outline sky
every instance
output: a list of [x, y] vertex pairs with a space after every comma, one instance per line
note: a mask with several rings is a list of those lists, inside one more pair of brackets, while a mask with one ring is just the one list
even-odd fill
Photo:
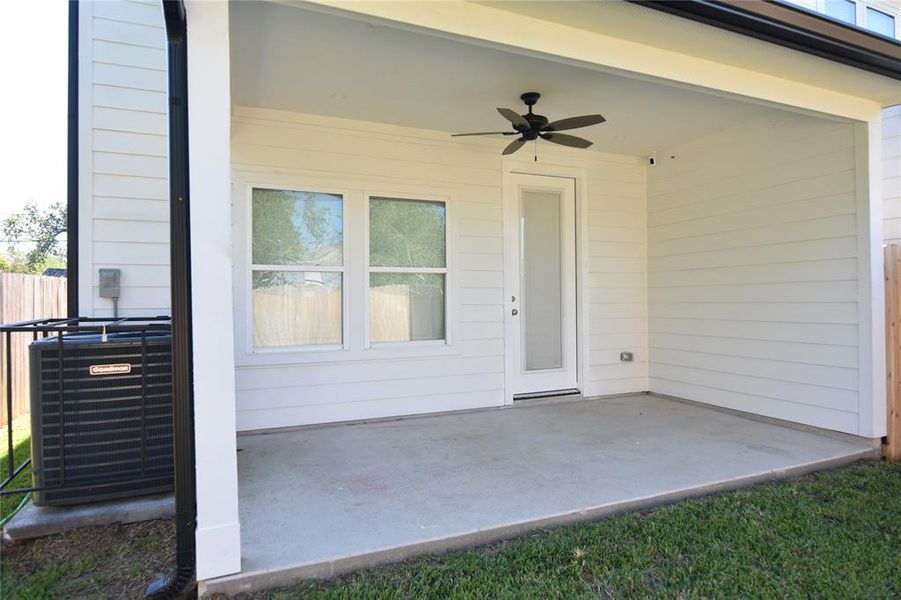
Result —
[[45, 207], [55, 201], [66, 202], [67, 84], [68, 8], [66, 0], [31, 0], [26, 2], [8, 2], [3, 4], [3, 18], [0, 22], [0, 71], [4, 76], [4, 83], [0, 97], [0, 180], [4, 184], [0, 199], [0, 219], [19, 211], [27, 201], [32, 200]]

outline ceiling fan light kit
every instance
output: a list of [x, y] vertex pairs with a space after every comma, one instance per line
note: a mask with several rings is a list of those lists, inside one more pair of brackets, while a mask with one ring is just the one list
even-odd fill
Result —
[[586, 115], [566, 118], [550, 122], [546, 116], [533, 113], [533, 107], [541, 96], [538, 92], [528, 92], [521, 95], [521, 100], [528, 106], [528, 113], [521, 115], [509, 108], [497, 108], [498, 113], [511, 123], [514, 131], [504, 131], [452, 134], [453, 137], [468, 136], [497, 135], [516, 135], [521, 136], [508, 144], [502, 152], [502, 156], [516, 153], [526, 142], [541, 139], [565, 146], [584, 149], [592, 145], [591, 141], [573, 135], [558, 133], [560, 131], [576, 129], [598, 124], [605, 122], [605, 118], [600, 114]]

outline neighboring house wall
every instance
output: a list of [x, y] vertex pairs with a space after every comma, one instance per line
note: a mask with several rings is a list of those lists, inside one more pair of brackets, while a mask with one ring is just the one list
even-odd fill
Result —
[[763, 119], [672, 149], [648, 175], [650, 391], [852, 433], [859, 432], [859, 307], [857, 209], [852, 125], [788, 115], [777, 120]]
[[[895, 29], [891, 36], [901, 40], [901, 23], [898, 22], [901, 15], [901, 1], [897, 0], [839, 0], [831, 7], [827, 8], [827, 0], [780, 0], [787, 4], [793, 4], [811, 11], [816, 12], [864, 29], [874, 29], [878, 31], [881, 24], [872, 22], [869, 8], [894, 18]], [[848, 16], [852, 17], [851, 21], [845, 20]]]
[[901, 105], [883, 110], [883, 152], [884, 238], [887, 243], [901, 243]]
[[[235, 263], [235, 319], [238, 429], [242, 430], [500, 405], [504, 402], [504, 332], [502, 166], [498, 143], [454, 140], [444, 133], [277, 111], [236, 107], [233, 112], [232, 144]], [[429, 349], [394, 347], [391, 359], [379, 348], [350, 361], [342, 350], [310, 363], [302, 354], [248, 353], [248, 292], [246, 256], [246, 208], [248, 183], [290, 186], [311, 181], [362, 195], [362, 191], [450, 197], [451, 233], [449, 266], [453, 345], [429, 358]], [[645, 273], [645, 169], [637, 158], [589, 152], [559, 152], [546, 144], [538, 147], [542, 163], [568, 164], [588, 169], [589, 202], [587, 224], [590, 316], [585, 320], [584, 334], [590, 347], [587, 393], [604, 394], [646, 390], [647, 380], [644, 277]], [[620, 363], [618, 354], [624, 350], [635, 352], [636, 363]], [[351, 313], [351, 326], [362, 326]], [[348, 255], [347, 261], [363, 260], [360, 256]], [[345, 210], [362, 210], [350, 202]]]
[[79, 290], [81, 315], [107, 316], [112, 314], [112, 301], [98, 296], [98, 269], [104, 267], [121, 268], [123, 290], [119, 305], [121, 315], [169, 314], [169, 257], [167, 133], [167, 66], [166, 41], [161, 4], [158, 0], [121, 0], [106, 2], [80, 1], [79, 138], [80, 259]]

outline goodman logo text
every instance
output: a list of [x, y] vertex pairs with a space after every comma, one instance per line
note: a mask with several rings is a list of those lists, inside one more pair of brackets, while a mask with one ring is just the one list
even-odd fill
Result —
[[89, 368], [89, 374], [93, 376], [103, 375], [124, 374], [130, 373], [132, 369], [132, 365], [128, 363], [123, 363], [119, 364], [113, 364], [91, 365]]

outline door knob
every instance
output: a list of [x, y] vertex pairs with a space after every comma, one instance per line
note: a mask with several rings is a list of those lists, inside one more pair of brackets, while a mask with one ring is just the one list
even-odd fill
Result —
[[512, 309], [511, 314], [514, 316], [518, 315], [518, 309], [514, 309], [516, 308]]

